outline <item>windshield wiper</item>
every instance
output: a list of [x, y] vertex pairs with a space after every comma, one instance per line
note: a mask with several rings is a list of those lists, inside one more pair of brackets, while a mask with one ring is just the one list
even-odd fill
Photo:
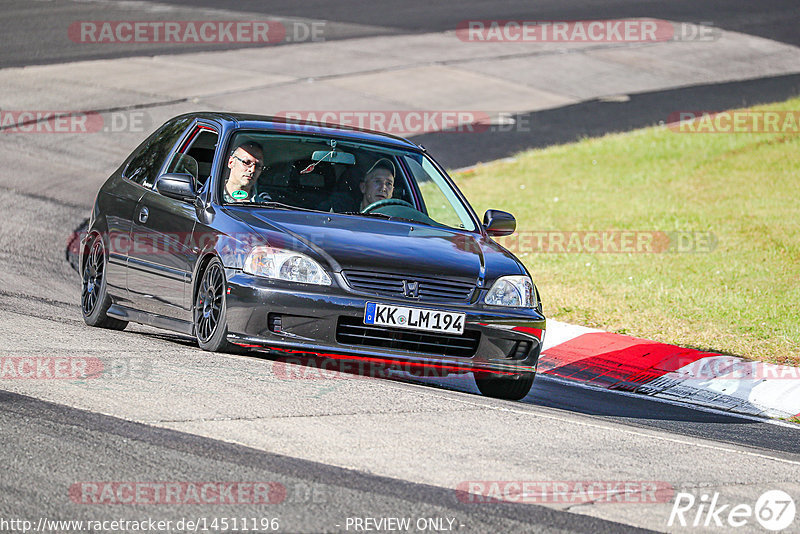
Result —
[[393, 218], [388, 215], [382, 213], [374, 212], [365, 213], [359, 212], [342, 212], [339, 214], [346, 215], [351, 215], [367, 217], [373, 217], [386, 219], [388, 220]]
[[435, 227], [442, 227], [446, 228], [446, 225], [443, 225], [434, 221], [430, 222], [428, 221], [403, 217], [376, 212], [363, 213], [359, 212], [342, 212], [343, 215], [354, 215], [380, 218], [392, 221], [409, 223]]

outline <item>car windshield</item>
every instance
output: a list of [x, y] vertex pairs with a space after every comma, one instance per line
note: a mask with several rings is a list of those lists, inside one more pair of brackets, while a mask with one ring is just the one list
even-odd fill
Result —
[[293, 208], [345, 214], [363, 217], [374, 217], [411, 221], [428, 225], [475, 231], [476, 225], [469, 209], [429, 157], [418, 152], [331, 138], [244, 131], [234, 135], [229, 146], [220, 184], [222, 202], [277, 208]]

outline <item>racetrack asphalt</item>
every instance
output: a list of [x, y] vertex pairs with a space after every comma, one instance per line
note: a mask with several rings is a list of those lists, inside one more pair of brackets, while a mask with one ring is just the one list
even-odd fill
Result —
[[[533, 3], [527, 0], [495, 1], [462, 1], [442, 3], [414, 0], [399, 3], [391, 1], [346, 0], [335, 2], [320, 0], [300, 2], [289, 0], [222, 2], [211, 0], [162, 0], [158, 2], [114, 2], [110, 0], [79, 2], [68, 0], [31, 1], [25, 0], [5, 0], [0, 30], [7, 40], [0, 54], [0, 67], [171, 53], [198, 51], [196, 46], [171, 45], [143, 47], [134, 43], [120, 43], [113, 46], [94, 46], [72, 42], [63, 29], [64, 21], [101, 20], [232, 20], [263, 18], [286, 21], [324, 21], [328, 26], [325, 39], [344, 39], [365, 36], [412, 34], [453, 30], [463, 20], [582, 20], [645, 17], [704, 24], [800, 46], [797, 25], [800, 9], [794, 0], [768, 0], [755, 3], [748, 0], [677, 0], [665, 1], [611, 0], [592, 1], [580, 0], [546, 0]], [[230, 49], [238, 47], [222, 44], [202, 45], [201, 51]]]
[[[474, 504], [461, 500], [454, 489], [414, 483], [300, 459], [141, 424], [0, 391], [0, 426], [5, 434], [0, 450], [4, 458], [17, 458], [23, 450], [27, 460], [4, 472], [0, 518], [23, 517], [36, 524], [40, 518], [80, 521], [145, 520], [172, 521], [171, 533], [184, 530], [176, 527], [181, 519], [212, 522], [213, 518], [250, 518], [279, 520], [278, 531], [320, 533], [353, 530], [352, 518], [413, 518], [413, 522], [432, 519], [457, 532], [592, 532], [647, 531], [608, 521], [533, 504], [494, 503]], [[197, 484], [242, 481], [279, 484], [286, 495], [276, 503], [184, 503], [166, 502], [133, 506], [93, 504], [102, 495], [87, 484], [99, 485], [107, 481], [191, 481]], [[89, 529], [65, 528], [46, 531], [85, 531]], [[83, 483], [77, 494], [72, 488]]]

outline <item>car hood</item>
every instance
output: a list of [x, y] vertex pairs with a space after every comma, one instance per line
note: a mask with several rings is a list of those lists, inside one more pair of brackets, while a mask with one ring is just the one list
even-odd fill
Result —
[[[359, 270], [378, 272], [413, 273], [420, 276], [447, 277], [481, 285], [484, 279], [491, 280], [502, 274], [524, 274], [524, 269], [514, 256], [491, 240], [475, 233], [428, 226], [414, 223], [376, 218], [309, 212], [257, 209], [240, 211], [237, 215], [256, 231], [262, 234], [271, 245], [296, 249], [297, 242], [302, 242], [316, 259], [323, 259], [334, 271]], [[286, 236], [293, 238], [287, 242]]]

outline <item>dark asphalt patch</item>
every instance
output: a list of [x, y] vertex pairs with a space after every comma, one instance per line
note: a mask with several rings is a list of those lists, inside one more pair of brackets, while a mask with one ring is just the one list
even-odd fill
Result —
[[800, 74], [705, 85], [629, 95], [629, 101], [615, 102], [595, 100], [548, 110], [512, 115], [515, 124], [496, 126], [484, 131], [470, 132], [437, 132], [411, 137], [413, 141], [424, 146], [447, 168], [460, 168], [511, 156], [525, 150], [573, 142], [585, 137], [596, 137], [615, 132], [623, 132], [664, 123], [674, 112], [692, 110], [720, 111], [782, 101], [800, 94]]

